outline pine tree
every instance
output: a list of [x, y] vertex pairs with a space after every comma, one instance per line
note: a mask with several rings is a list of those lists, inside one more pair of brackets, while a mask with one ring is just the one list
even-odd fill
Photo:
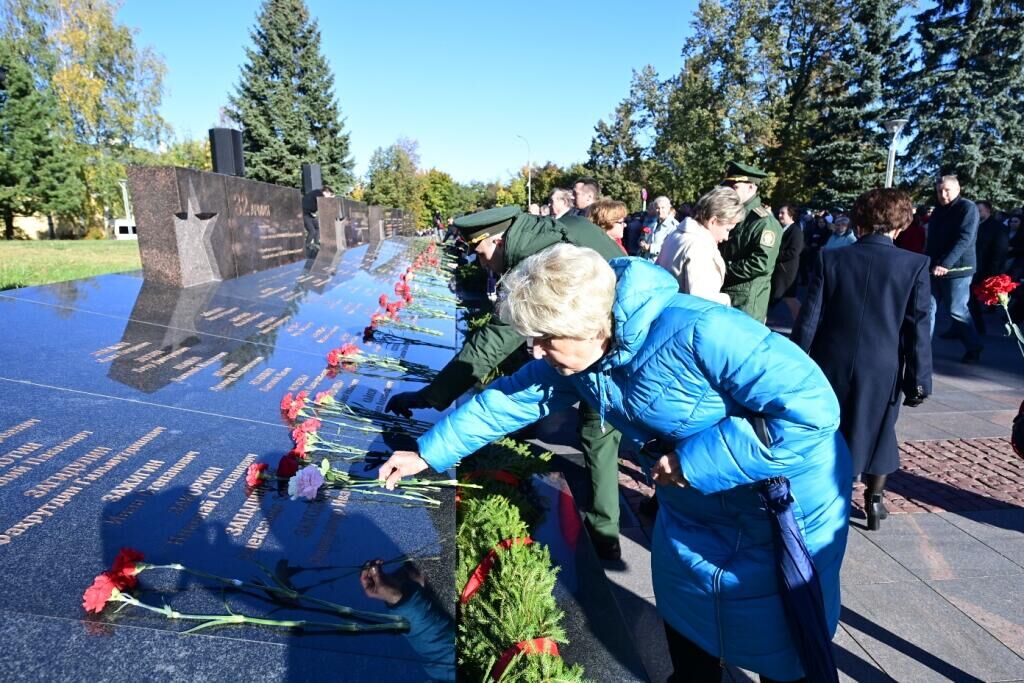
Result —
[[935, 6], [916, 15], [916, 31], [920, 41], [921, 57], [910, 83], [912, 89], [910, 120], [917, 132], [909, 148], [909, 157], [920, 188], [927, 192], [938, 174], [957, 173], [968, 196], [987, 199], [1003, 206], [1024, 202], [1024, 185], [1019, 181], [1024, 173], [1024, 71], [1024, 0], [938, 0]]
[[241, 78], [234, 94], [229, 97], [228, 115], [243, 128], [243, 142], [247, 176], [257, 180], [285, 185], [298, 186], [302, 161], [321, 164], [323, 180], [337, 192], [345, 192], [351, 187], [353, 162], [349, 156], [349, 134], [345, 132], [333, 91], [334, 78], [320, 50], [320, 32], [316, 21], [311, 19], [304, 0], [265, 0], [251, 35], [254, 45], [246, 50], [247, 62], [242, 68]]
[[[0, 212], [3, 218], [5, 240], [14, 238], [13, 216], [42, 212], [64, 213], [67, 208], [69, 190], [78, 187], [73, 167], [66, 158], [59, 142], [55, 136], [55, 99], [50, 91], [38, 89], [31, 72], [22, 60], [17, 58], [10, 42], [0, 40], [0, 64], [8, 68], [4, 88], [0, 90]], [[77, 202], [73, 198], [70, 205], [75, 206]]]
[[889, 136], [884, 129], [884, 121], [901, 114], [898, 89], [905, 80], [910, 51], [908, 36], [899, 34], [898, 15], [904, 0], [854, 0], [849, 8], [850, 24], [843, 29], [844, 39], [837, 57], [820, 81], [815, 104], [821, 115], [811, 134], [811, 146], [805, 154], [813, 204], [823, 207], [849, 207], [857, 196], [869, 189], [883, 185]]

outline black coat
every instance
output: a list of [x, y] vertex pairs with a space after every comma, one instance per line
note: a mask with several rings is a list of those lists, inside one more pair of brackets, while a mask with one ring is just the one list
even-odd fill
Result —
[[927, 230], [926, 253], [932, 260], [932, 265], [945, 267], [951, 271], [945, 278], [967, 277], [972, 276], [976, 268], [976, 243], [979, 220], [979, 212], [974, 202], [959, 196], [947, 206], [937, 206], [930, 217]]
[[822, 252], [791, 338], [819, 364], [835, 391], [840, 404], [841, 429], [853, 456], [854, 473], [887, 474], [899, 468], [898, 446], [895, 431], [901, 392], [931, 394], [932, 359], [929, 329], [930, 263], [927, 256], [896, 248], [890, 238], [880, 235], [867, 235], [846, 248]]
[[1005, 271], [1005, 266], [1009, 245], [1009, 235], [1008, 228], [993, 215], [979, 224], [976, 244], [977, 266], [975, 277], [976, 281], [980, 282], [989, 277], [1001, 274]]
[[785, 228], [781, 240], [779, 253], [772, 276], [770, 302], [774, 303], [783, 298], [796, 281], [800, 266], [800, 258], [804, 248], [804, 235], [801, 227], [797, 222]]

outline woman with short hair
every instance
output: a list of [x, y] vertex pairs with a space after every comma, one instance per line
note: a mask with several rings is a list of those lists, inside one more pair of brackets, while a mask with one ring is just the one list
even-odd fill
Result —
[[[504, 278], [499, 316], [529, 341], [535, 361], [493, 383], [418, 439], [418, 452], [395, 452], [378, 473], [388, 486], [429, 466], [442, 473], [485, 444], [582, 399], [638, 446], [655, 481], [660, 504], [652, 544], [652, 563], [657, 609], [665, 621], [677, 680], [719, 681], [722, 661], [758, 672], [764, 680], [800, 680], [809, 661], [811, 676], [836, 681], [828, 640], [837, 627], [840, 606], [839, 571], [846, 544], [851, 473], [848, 453], [837, 431], [839, 415], [834, 393], [818, 367], [797, 347], [742, 312], [678, 293], [678, 282], [662, 268], [638, 258], [604, 260], [593, 251], [561, 243], [528, 258]], [[817, 626], [801, 630], [786, 619], [793, 616], [794, 584], [781, 585], [785, 566], [776, 554], [780, 520], [767, 506], [783, 499], [791, 514], [788, 538], [802, 537], [803, 566], [818, 575], [798, 583], [805, 596], [816, 595], [812, 620]], [[818, 637], [820, 659], [797, 654], [809, 633]], [[787, 482], [790, 492], [773, 498], [764, 486]], [[825, 669], [812, 666], [827, 657]]]
[[894, 240], [913, 220], [913, 207], [909, 195], [896, 189], [872, 189], [856, 199], [851, 214], [860, 238], [850, 247], [822, 253], [811, 281], [806, 299], [791, 336], [819, 365], [835, 391], [840, 404], [842, 432], [853, 456], [853, 471], [865, 485], [864, 501], [868, 530], [877, 530], [887, 515], [883, 500], [887, 475], [899, 468], [899, 451], [895, 429], [902, 393], [905, 405], [916, 406], [931, 392], [932, 361], [929, 324], [930, 288], [930, 263], [927, 256], [895, 247]]
[[591, 207], [590, 220], [603, 229], [606, 233], [622, 250], [625, 255], [626, 250], [622, 240], [626, 224], [627, 208], [623, 202], [607, 199], [602, 199], [594, 203]]
[[737, 192], [730, 187], [716, 187], [699, 199], [694, 209], [694, 218], [686, 220], [664, 239], [657, 262], [678, 280], [679, 291], [730, 306], [730, 295], [721, 292], [727, 268], [717, 246], [728, 239], [731, 230], [745, 218], [746, 210]]

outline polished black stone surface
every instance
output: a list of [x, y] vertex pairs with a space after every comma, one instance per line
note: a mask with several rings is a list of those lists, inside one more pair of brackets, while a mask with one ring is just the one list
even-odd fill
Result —
[[547, 513], [532, 535], [534, 539], [548, 546], [553, 564], [559, 568], [554, 594], [560, 608], [565, 612], [564, 626], [569, 643], [559, 650], [566, 660], [583, 666], [588, 679], [599, 681], [647, 681], [646, 672], [619, 611], [604, 571], [582, 524], [579, 510], [564, 478], [559, 472], [534, 477], [534, 490]]
[[[244, 485], [247, 464], [265, 461], [273, 469], [292, 443], [278, 405], [284, 391], [335, 389], [349, 404], [379, 410], [390, 392], [423, 386], [385, 373], [324, 374], [327, 350], [359, 336], [383, 294], [411, 259], [410, 242], [389, 240], [304, 264], [293, 264], [217, 284], [177, 290], [146, 282], [135, 274], [107, 276], [0, 295], [0, 316], [5, 328], [0, 383], [0, 569], [9, 580], [0, 600], [5, 625], [0, 631], [4, 680], [45, 676], [53, 680], [104, 679], [148, 676], [163, 680], [307, 680], [314, 677], [351, 680], [451, 680], [454, 675], [454, 643], [440, 650], [401, 634], [286, 633], [259, 626], [231, 626], [183, 637], [184, 624], [132, 608], [88, 616], [81, 608], [82, 593], [124, 545], [143, 551], [151, 563], [181, 563], [195, 569], [247, 581], [278, 579], [315, 597], [363, 610], [388, 611], [382, 602], [365, 596], [357, 571], [366, 560], [412, 556], [427, 580], [426, 594], [453, 616], [454, 516], [450, 491], [439, 509], [384, 504], [377, 498], [326, 491], [314, 502], [294, 501], [273, 485], [253, 491]], [[151, 570], [140, 575], [140, 600], [186, 613], [223, 614], [226, 610], [281, 619], [334, 619], [255, 592], [227, 590], [172, 570]], [[442, 333], [438, 337], [403, 331], [378, 350], [439, 368], [459, 343], [454, 320], [419, 320]], [[339, 441], [382, 453], [411, 439], [393, 430], [382, 436], [334, 429]], [[379, 459], [335, 466], [372, 477]], [[449, 302], [423, 304], [453, 312]], [[266, 657], [266, 668], [252, 664]]]

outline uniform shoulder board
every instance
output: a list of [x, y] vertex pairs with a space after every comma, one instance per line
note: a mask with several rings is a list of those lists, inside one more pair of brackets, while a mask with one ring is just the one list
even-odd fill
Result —
[[772, 215], [770, 208], [762, 205], [754, 208], [753, 210], [755, 214], [762, 218], [764, 218]]

